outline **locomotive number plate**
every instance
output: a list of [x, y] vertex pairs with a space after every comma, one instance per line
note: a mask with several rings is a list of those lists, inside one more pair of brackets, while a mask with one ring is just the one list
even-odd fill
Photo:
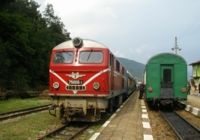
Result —
[[69, 80], [68, 84], [69, 83], [71, 85], [82, 85], [83, 81], [79, 80]]

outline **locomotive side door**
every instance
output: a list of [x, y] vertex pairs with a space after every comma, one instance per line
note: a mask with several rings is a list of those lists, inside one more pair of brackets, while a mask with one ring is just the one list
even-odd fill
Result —
[[114, 89], [114, 58], [112, 54], [110, 54], [110, 88], [112, 92]]
[[161, 86], [160, 91], [160, 98], [163, 99], [168, 99], [173, 98], [173, 82], [174, 78], [173, 80], [174, 70], [173, 65], [161, 65], [161, 77], [160, 88]]

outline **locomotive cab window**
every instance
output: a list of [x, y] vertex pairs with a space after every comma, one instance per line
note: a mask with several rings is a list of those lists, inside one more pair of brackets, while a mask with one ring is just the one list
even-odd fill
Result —
[[73, 59], [73, 52], [67, 51], [69, 52], [64, 51], [62, 52], [56, 52], [54, 56], [53, 61], [55, 64], [63, 64], [72, 63]]
[[103, 52], [99, 51], [89, 50], [87, 51], [81, 51], [79, 57], [79, 62], [82, 63], [102, 63], [103, 59]]

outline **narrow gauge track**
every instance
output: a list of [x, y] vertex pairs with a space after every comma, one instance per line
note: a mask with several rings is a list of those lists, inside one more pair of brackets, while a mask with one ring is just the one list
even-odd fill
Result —
[[43, 111], [43, 110], [47, 110], [49, 108], [50, 104], [46, 105], [45, 105], [31, 108], [25, 109], [14, 111], [3, 113], [0, 114], [0, 121], [1, 121], [13, 118], [20, 116], [26, 115], [29, 114], [36, 112]]
[[50, 132], [49, 132], [45, 135], [37, 139], [38, 140], [43, 140], [43, 139], [47, 140], [48, 139], [53, 140], [57, 139], [55, 140], [71, 140], [78, 136], [80, 134], [90, 126], [88, 125], [79, 124], [75, 125], [63, 125], [60, 127]]
[[172, 128], [179, 138], [181, 140], [199, 140], [200, 138], [200, 131], [199, 129], [195, 127], [179, 115], [175, 112], [168, 112], [160, 111], [160, 113], [163, 117], [168, 123]]

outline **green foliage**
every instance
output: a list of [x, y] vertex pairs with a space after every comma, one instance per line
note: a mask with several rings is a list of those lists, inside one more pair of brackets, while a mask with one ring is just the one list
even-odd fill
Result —
[[39, 106], [46, 105], [51, 103], [51, 101], [47, 99], [40, 99], [34, 98], [24, 99], [20, 99], [14, 98], [16, 99], [2, 100], [0, 103], [1, 108], [0, 109], [0, 114], [3, 113], [4, 113], [17, 110], [25, 109]]
[[46, 112], [40, 112], [38, 113], [33, 113], [33, 114], [22, 117], [17, 120], [13, 121], [9, 121], [5, 123], [1, 123], [0, 126], [0, 139], [3, 140], [29, 140], [38, 139], [38, 137], [44, 135], [46, 131], [54, 130], [55, 128], [60, 126], [61, 123], [60, 122], [59, 117], [54, 117], [48, 114], [50, 113]]
[[61, 21], [60, 18], [54, 15], [53, 7], [52, 5], [48, 5], [44, 12], [44, 18], [37, 9], [39, 6], [36, 2], [27, 0], [2, 0], [0, 3], [0, 78], [0, 88], [9, 89], [17, 91], [22, 91], [36, 88], [47, 85], [48, 81], [48, 71], [49, 57], [51, 49], [56, 45], [66, 40], [70, 40], [69, 33], [64, 29], [64, 25]]

